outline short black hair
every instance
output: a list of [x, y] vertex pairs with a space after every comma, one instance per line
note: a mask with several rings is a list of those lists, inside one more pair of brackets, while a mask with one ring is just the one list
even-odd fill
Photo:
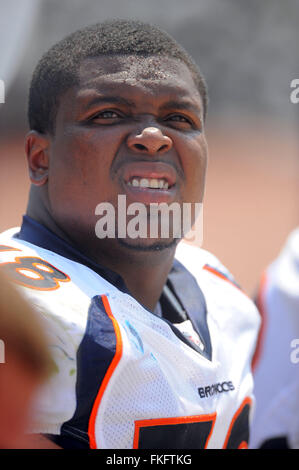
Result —
[[85, 59], [105, 55], [118, 54], [122, 55], [151, 56], [165, 56], [177, 59], [186, 64], [190, 71], [202, 98], [204, 118], [207, 110], [207, 89], [204, 79], [195, 63], [188, 53], [167, 33], [156, 26], [138, 21], [116, 20], [110, 20], [83, 28], [71, 34], [50, 48], [40, 60], [33, 74], [29, 95], [28, 117], [30, 129], [43, 133], [54, 133], [55, 125], [55, 120], [60, 98], [64, 92], [78, 83], [78, 72], [81, 62]]

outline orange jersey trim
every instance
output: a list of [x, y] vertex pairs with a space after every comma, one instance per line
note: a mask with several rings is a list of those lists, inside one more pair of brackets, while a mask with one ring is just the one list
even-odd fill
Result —
[[4, 245], [0, 245], [0, 252], [13, 251], [23, 251], [17, 248], [12, 247]]
[[153, 419], [141, 420], [135, 421], [135, 428], [133, 444], [133, 449], [138, 449], [139, 441], [140, 428], [147, 427], [160, 426], [180, 424], [197, 422], [201, 422], [212, 421], [211, 429], [206, 441], [205, 445], [205, 449], [206, 449], [211, 436], [212, 435], [216, 419], [217, 413], [212, 413], [214, 414], [200, 415], [181, 417], [167, 418]]
[[266, 270], [262, 275], [260, 285], [257, 296], [256, 303], [259, 313], [260, 313], [261, 323], [255, 351], [253, 357], [251, 366], [253, 371], [255, 370], [260, 359], [264, 343], [266, 326], [267, 322], [266, 299], [267, 275]]
[[[226, 437], [223, 447], [223, 449], [226, 449], [230, 436], [236, 420], [240, 414], [243, 410], [243, 408], [247, 405], [251, 406], [252, 405], [252, 401], [251, 398], [247, 397], [246, 397], [238, 409], [235, 413], [233, 417], [228, 431]], [[247, 443], [244, 441], [242, 441], [239, 446], [238, 449], [243, 449], [248, 448], [248, 443]]]
[[96, 449], [97, 447], [95, 432], [95, 427], [98, 410], [102, 399], [109, 382], [122, 356], [123, 346], [120, 329], [118, 323], [114, 317], [111, 310], [109, 302], [107, 296], [103, 295], [101, 297], [105, 310], [113, 325], [116, 337], [116, 349], [114, 357], [111, 363], [101, 384], [91, 412], [88, 429], [88, 434], [90, 442], [90, 449]]
[[241, 292], [247, 297], [249, 296], [237, 285], [237, 284], [233, 282], [223, 274], [214, 268], [208, 265], [204, 265], [203, 268], [205, 270], [215, 275], [221, 279], [227, 282], [233, 286]]

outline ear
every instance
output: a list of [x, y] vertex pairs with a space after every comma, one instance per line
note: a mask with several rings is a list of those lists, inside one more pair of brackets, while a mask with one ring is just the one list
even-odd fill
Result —
[[45, 184], [48, 180], [49, 160], [49, 150], [50, 144], [49, 137], [36, 131], [31, 131], [26, 135], [25, 146], [25, 150], [26, 152], [29, 170], [29, 174], [31, 183], [37, 186], [41, 186]]

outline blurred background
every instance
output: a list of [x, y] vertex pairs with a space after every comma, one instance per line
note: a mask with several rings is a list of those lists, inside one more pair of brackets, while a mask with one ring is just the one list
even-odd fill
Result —
[[6, 88], [5, 104], [0, 104], [0, 231], [19, 225], [26, 206], [29, 185], [23, 144], [27, 126], [26, 113], [28, 90], [32, 71], [43, 52], [67, 34], [83, 26], [110, 18], [129, 18], [152, 22], [162, 27], [177, 39], [191, 54], [200, 67], [208, 83], [210, 98], [210, 105], [206, 128], [210, 152], [204, 211], [204, 248], [212, 251], [230, 270], [249, 295], [253, 295], [263, 269], [277, 255], [289, 232], [297, 226], [299, 221], [299, 155], [298, 128], [299, 106], [290, 102], [290, 82], [299, 76], [299, 1], [292, 0], [192, 0], [75, 0], [0, 0], [0, 79], [4, 80]]

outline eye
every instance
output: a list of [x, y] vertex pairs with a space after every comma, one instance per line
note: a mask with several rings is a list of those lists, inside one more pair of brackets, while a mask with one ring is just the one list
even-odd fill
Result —
[[92, 118], [88, 119], [91, 121], [100, 120], [116, 120], [121, 118], [122, 117], [123, 117], [121, 113], [113, 110], [104, 110], [102, 111], [97, 113], [90, 117]]
[[191, 119], [183, 115], [179, 114], [172, 114], [174, 115], [167, 116], [165, 120], [168, 121], [170, 121], [178, 124], [175, 125], [182, 125], [185, 127], [189, 126], [189, 127], [193, 125], [193, 123]]

